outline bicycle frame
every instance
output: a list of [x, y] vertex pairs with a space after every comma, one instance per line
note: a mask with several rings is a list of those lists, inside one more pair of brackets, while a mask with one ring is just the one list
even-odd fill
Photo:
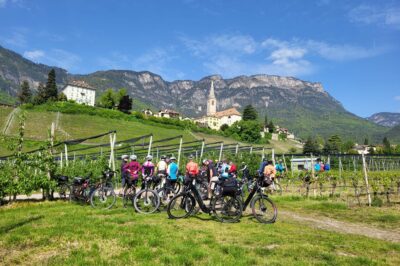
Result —
[[189, 190], [185, 192], [187, 193], [192, 192], [192, 194], [194, 197], [196, 201], [199, 205], [201, 210], [206, 213], [210, 213], [211, 211], [211, 209], [206, 206], [202, 198], [201, 197], [200, 193], [197, 189], [195, 185], [191, 182], [190, 181]]
[[254, 185], [251, 191], [250, 192], [250, 193], [243, 204], [243, 211], [245, 211], [247, 207], [256, 193], [260, 193], [261, 187], [259, 185], [257, 180], [254, 182], [253, 183]]

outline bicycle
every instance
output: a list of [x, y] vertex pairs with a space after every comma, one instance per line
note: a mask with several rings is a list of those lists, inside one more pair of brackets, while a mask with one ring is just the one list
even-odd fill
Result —
[[160, 198], [156, 190], [150, 189], [150, 186], [153, 180], [151, 176], [144, 176], [143, 179], [144, 185], [144, 189], [140, 190], [134, 197], [133, 201], [135, 210], [140, 213], [147, 214], [149, 214], [153, 213], [158, 210], [160, 203]]
[[197, 203], [202, 211], [210, 215], [213, 213], [219, 222], [237, 222], [242, 215], [242, 202], [238, 196], [234, 194], [225, 194], [222, 192], [213, 194], [208, 207], [205, 203], [199, 191], [193, 183], [192, 179], [188, 180], [185, 180], [184, 189], [183, 191], [172, 198], [168, 204], [167, 208], [167, 212], [170, 219], [175, 219], [186, 218], [193, 214], [196, 204]]
[[132, 206], [134, 206], [133, 201], [136, 194], [136, 190], [137, 180], [129, 180], [129, 181], [125, 183], [125, 187], [124, 188], [122, 197], [123, 201], [123, 207], [125, 208], [128, 204], [130, 201], [132, 204]]
[[163, 205], [167, 205], [170, 199], [172, 198], [171, 195], [174, 196], [177, 194], [175, 185], [178, 181], [177, 180], [173, 181], [169, 180], [166, 180], [166, 181], [162, 187], [157, 190], [157, 193], [160, 198], [160, 203]]
[[[269, 195], [264, 194], [264, 186], [265, 186], [263, 177], [257, 177], [251, 186], [252, 187], [248, 196], [242, 205], [243, 207], [242, 211], [245, 211], [249, 203], [252, 210], [253, 216], [261, 223], [275, 223], [277, 216], [277, 209], [275, 203], [267, 196]], [[242, 192], [243, 186], [240, 186], [241, 194], [244, 199], [244, 193]], [[269, 215], [273, 215], [272, 216], [268, 218]]]
[[114, 206], [114, 205], [116, 201], [116, 196], [112, 182], [112, 178], [114, 177], [115, 173], [116, 172], [109, 170], [111, 169], [108, 169], [104, 171], [100, 182], [96, 184], [93, 191], [91, 191], [90, 196], [90, 200], [92, 207], [96, 208], [99, 207], [106, 209], [109, 209]]
[[[71, 191], [70, 190], [70, 185], [68, 184], [68, 180], [69, 180], [68, 176], [63, 176], [57, 176], [57, 186], [58, 192], [60, 199], [66, 200], [67, 198], [67, 192]], [[69, 198], [69, 195], [68, 196]]]

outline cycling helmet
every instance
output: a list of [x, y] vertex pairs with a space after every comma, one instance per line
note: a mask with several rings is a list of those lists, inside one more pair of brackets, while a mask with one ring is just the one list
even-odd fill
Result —
[[149, 155], [145, 157], [147, 158], [145, 159], [148, 161], [150, 161], [154, 158], [150, 155]]
[[137, 160], [137, 156], [135, 155], [131, 155], [130, 158], [132, 160]]
[[190, 160], [194, 158], [194, 157], [195, 156], [191, 155], [188, 157]]
[[171, 158], [170, 156], [170, 160], [176, 160], [176, 159], [173, 155]]
[[127, 155], [122, 155], [121, 158], [121, 160], [127, 159], [130, 157]]
[[166, 158], [165, 154], [164, 156], [163, 154], [161, 157], [161, 160], [165, 160]]
[[201, 162], [204, 164], [206, 164], [208, 161], [209, 160], [205, 159]]

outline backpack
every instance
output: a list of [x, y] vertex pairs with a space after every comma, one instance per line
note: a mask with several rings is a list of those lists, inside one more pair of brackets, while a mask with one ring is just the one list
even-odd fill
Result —
[[320, 164], [316, 163], [318, 164], [315, 164], [314, 169], [317, 173], [318, 172], [321, 170]]
[[320, 172], [324, 172], [325, 168], [324, 164], [321, 163], [320, 166]]
[[232, 178], [225, 179], [222, 184], [222, 195], [229, 195], [234, 196], [237, 194], [238, 190], [238, 182], [235, 177], [230, 177]]
[[329, 171], [330, 169], [330, 165], [329, 164], [325, 164], [324, 169], [325, 171]]

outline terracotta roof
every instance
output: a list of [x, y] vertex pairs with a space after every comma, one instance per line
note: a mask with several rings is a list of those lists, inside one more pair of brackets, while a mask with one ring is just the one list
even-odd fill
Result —
[[217, 112], [216, 112], [214, 116], [216, 117], [231, 116], [236, 115], [241, 116], [241, 115], [237, 110], [236, 108], [230, 108], [225, 110]]
[[96, 89], [92, 87], [84, 81], [80, 80], [75, 80], [68, 83], [68, 85], [70, 85], [83, 88], [88, 89], [94, 90]]

